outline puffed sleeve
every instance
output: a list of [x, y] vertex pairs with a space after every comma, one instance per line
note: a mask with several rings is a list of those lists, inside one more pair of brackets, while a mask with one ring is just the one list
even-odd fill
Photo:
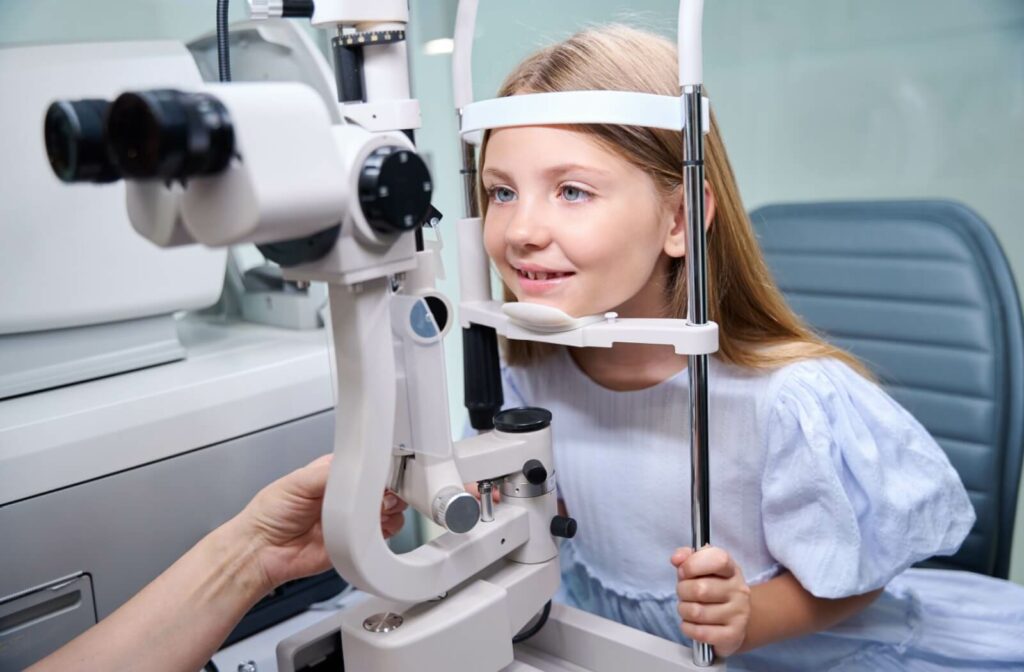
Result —
[[881, 587], [910, 565], [927, 557], [955, 553], [974, 523], [975, 515], [963, 485], [942, 449], [919, 423], [880, 388], [836, 360], [815, 360], [793, 365], [782, 380], [768, 416], [766, 460], [762, 483], [763, 528], [769, 552], [811, 593], [821, 598], [837, 598], [865, 593]]

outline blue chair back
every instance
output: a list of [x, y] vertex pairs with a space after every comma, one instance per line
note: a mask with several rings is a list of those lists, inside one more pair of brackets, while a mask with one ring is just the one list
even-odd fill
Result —
[[926, 565], [964, 569], [1006, 579], [1024, 448], [1024, 341], [1020, 300], [1007, 260], [989, 227], [976, 213], [959, 203], [944, 201], [887, 201], [784, 204], [761, 207], [750, 214], [772, 273], [793, 309], [830, 341], [859, 357], [872, 369], [888, 392], [929, 430], [949, 456], [966, 486], [978, 517], [976, 523], [957, 555], [927, 560]]

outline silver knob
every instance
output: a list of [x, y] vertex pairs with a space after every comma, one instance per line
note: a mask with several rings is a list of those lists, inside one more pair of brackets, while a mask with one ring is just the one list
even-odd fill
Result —
[[263, 20], [271, 18], [281, 17], [283, 13], [283, 0], [249, 0], [250, 12], [250, 18], [257, 20]]
[[364, 620], [363, 625], [364, 629], [370, 632], [379, 633], [386, 633], [394, 630], [401, 626], [404, 620], [401, 615], [391, 612], [381, 612], [373, 615]]
[[258, 669], [256, 663], [251, 660], [250, 661], [239, 663], [237, 667], [237, 672], [257, 672]]
[[471, 530], [480, 519], [480, 504], [473, 496], [462, 489], [454, 486], [448, 486], [439, 491], [433, 500], [432, 509], [433, 520], [439, 525], [455, 533], [465, 533]]
[[493, 522], [494, 518], [493, 509], [493, 481], [486, 480], [478, 482], [478, 487], [480, 496], [481, 518], [481, 522]]

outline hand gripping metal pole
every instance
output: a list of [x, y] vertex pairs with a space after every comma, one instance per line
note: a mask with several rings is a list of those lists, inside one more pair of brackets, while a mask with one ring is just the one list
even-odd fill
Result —
[[[683, 131], [684, 151], [684, 179], [685, 203], [688, 216], [687, 245], [687, 319], [690, 324], [702, 325], [707, 323], [707, 278], [704, 188], [704, 162], [702, 116], [702, 86], [698, 85], [683, 86], [682, 96], [685, 124]], [[688, 355], [688, 364], [690, 385], [691, 501], [692, 544], [695, 551], [710, 544], [708, 438], [708, 355]], [[709, 644], [695, 641], [693, 648], [694, 663], [699, 666], [710, 666], [714, 660], [713, 649]]]
[[[711, 129], [705, 128], [702, 91], [703, 73], [702, 44], [703, 0], [680, 0], [677, 39], [683, 120], [683, 158], [684, 194], [688, 220], [686, 259], [688, 273], [687, 319], [690, 324], [701, 325], [708, 323], [707, 298], [707, 257], [705, 232], [704, 169], [704, 133]], [[708, 420], [708, 355], [689, 355], [688, 362], [690, 384], [691, 456], [691, 505], [692, 545], [695, 551], [710, 544], [710, 510], [708, 448], [709, 433]], [[714, 649], [707, 643], [694, 641], [692, 650], [695, 666], [710, 666], [714, 661]]]

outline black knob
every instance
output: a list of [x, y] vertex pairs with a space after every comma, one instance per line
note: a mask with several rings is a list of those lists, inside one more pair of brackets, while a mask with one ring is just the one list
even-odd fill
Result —
[[522, 407], [501, 411], [494, 416], [493, 421], [494, 428], [499, 431], [510, 433], [521, 433], [541, 430], [549, 426], [553, 415], [546, 409], [535, 407]]
[[522, 471], [528, 482], [534, 485], [541, 485], [547, 481], [548, 475], [547, 471], [543, 464], [538, 459], [529, 459], [524, 465]]
[[569, 539], [573, 538], [577, 532], [578, 524], [573, 518], [565, 516], [556, 515], [552, 519], [550, 527], [550, 531], [553, 536]]
[[373, 151], [363, 164], [359, 180], [359, 197], [362, 210], [370, 226], [382, 233], [393, 233], [409, 231], [421, 225], [429, 212], [432, 192], [432, 184], [428, 169], [422, 159], [412, 151], [394, 146], [384, 146]]

